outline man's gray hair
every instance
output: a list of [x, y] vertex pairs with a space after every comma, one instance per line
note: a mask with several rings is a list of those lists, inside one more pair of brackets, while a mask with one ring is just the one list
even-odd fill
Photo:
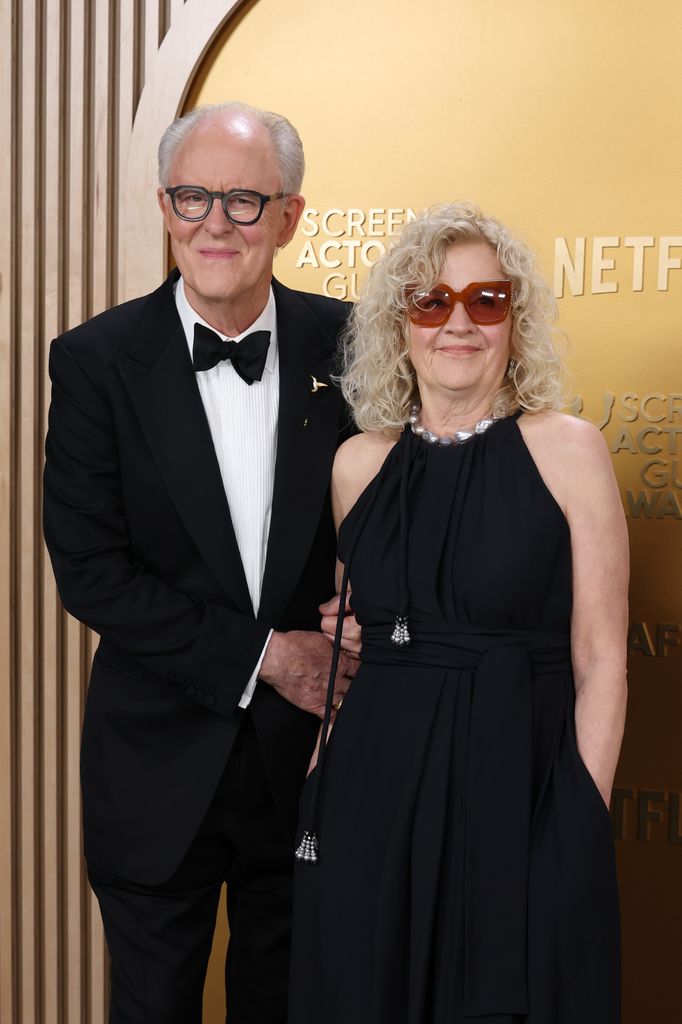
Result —
[[305, 166], [303, 147], [299, 134], [293, 125], [282, 115], [264, 110], [237, 101], [201, 106], [176, 119], [165, 131], [158, 148], [159, 182], [162, 187], [170, 186], [170, 175], [173, 161], [181, 145], [196, 126], [207, 118], [220, 118], [240, 117], [250, 122], [262, 125], [269, 135], [281, 174], [281, 190], [289, 194], [300, 194]]

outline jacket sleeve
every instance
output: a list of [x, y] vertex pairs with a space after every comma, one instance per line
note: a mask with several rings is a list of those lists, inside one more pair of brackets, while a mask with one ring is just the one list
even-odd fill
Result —
[[233, 713], [256, 665], [269, 634], [269, 626], [233, 610], [178, 591], [147, 571], [132, 554], [120, 488], [120, 470], [113, 415], [108, 398], [98, 389], [60, 338], [51, 345], [50, 362], [52, 389], [44, 480], [44, 533], [64, 608], [115, 647], [141, 671], [184, 690], [187, 695], [226, 717]]

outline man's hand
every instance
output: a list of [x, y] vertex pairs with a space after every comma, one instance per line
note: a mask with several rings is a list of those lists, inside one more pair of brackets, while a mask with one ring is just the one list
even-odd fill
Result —
[[[350, 606], [350, 591], [346, 599], [345, 613], [341, 643], [342, 651], [354, 659], [358, 659], [361, 649], [361, 628], [357, 623]], [[334, 642], [340, 595], [337, 595], [318, 607], [322, 615], [321, 630], [330, 642]]]
[[[302, 709], [323, 718], [332, 652], [329, 642], [321, 633], [310, 631], [273, 632], [267, 647], [258, 677], [270, 684], [283, 698]], [[341, 653], [335, 683], [335, 704], [346, 694], [358, 663]]]

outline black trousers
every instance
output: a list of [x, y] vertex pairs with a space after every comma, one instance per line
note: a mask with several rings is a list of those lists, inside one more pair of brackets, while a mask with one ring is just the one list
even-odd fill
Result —
[[111, 989], [110, 1024], [201, 1024], [203, 988], [222, 883], [226, 881], [230, 939], [226, 964], [227, 1009], [230, 1024], [286, 1024], [293, 862], [293, 842], [277, 815], [250, 713], [246, 712], [226, 768], [200, 830], [175, 874], [164, 884], [152, 887], [136, 884], [88, 866], [91, 885], [99, 901], [111, 960]]

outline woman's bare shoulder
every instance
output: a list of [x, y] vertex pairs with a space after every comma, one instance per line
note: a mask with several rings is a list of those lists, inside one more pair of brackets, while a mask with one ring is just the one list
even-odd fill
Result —
[[615, 480], [608, 448], [599, 430], [589, 421], [553, 410], [521, 415], [518, 422], [520, 431], [542, 477], [557, 501], [565, 511], [582, 496], [607, 488], [610, 492], [614, 491]]
[[550, 448], [561, 462], [590, 454], [606, 452], [606, 444], [599, 430], [590, 421], [554, 410], [546, 410], [535, 414], [524, 413], [519, 420], [519, 428], [525, 440], [542, 448]]
[[388, 454], [397, 441], [397, 436], [392, 437], [377, 431], [354, 435], [341, 445], [337, 451], [332, 474], [332, 495], [336, 521], [340, 522], [345, 516], [369, 483], [379, 471]]

